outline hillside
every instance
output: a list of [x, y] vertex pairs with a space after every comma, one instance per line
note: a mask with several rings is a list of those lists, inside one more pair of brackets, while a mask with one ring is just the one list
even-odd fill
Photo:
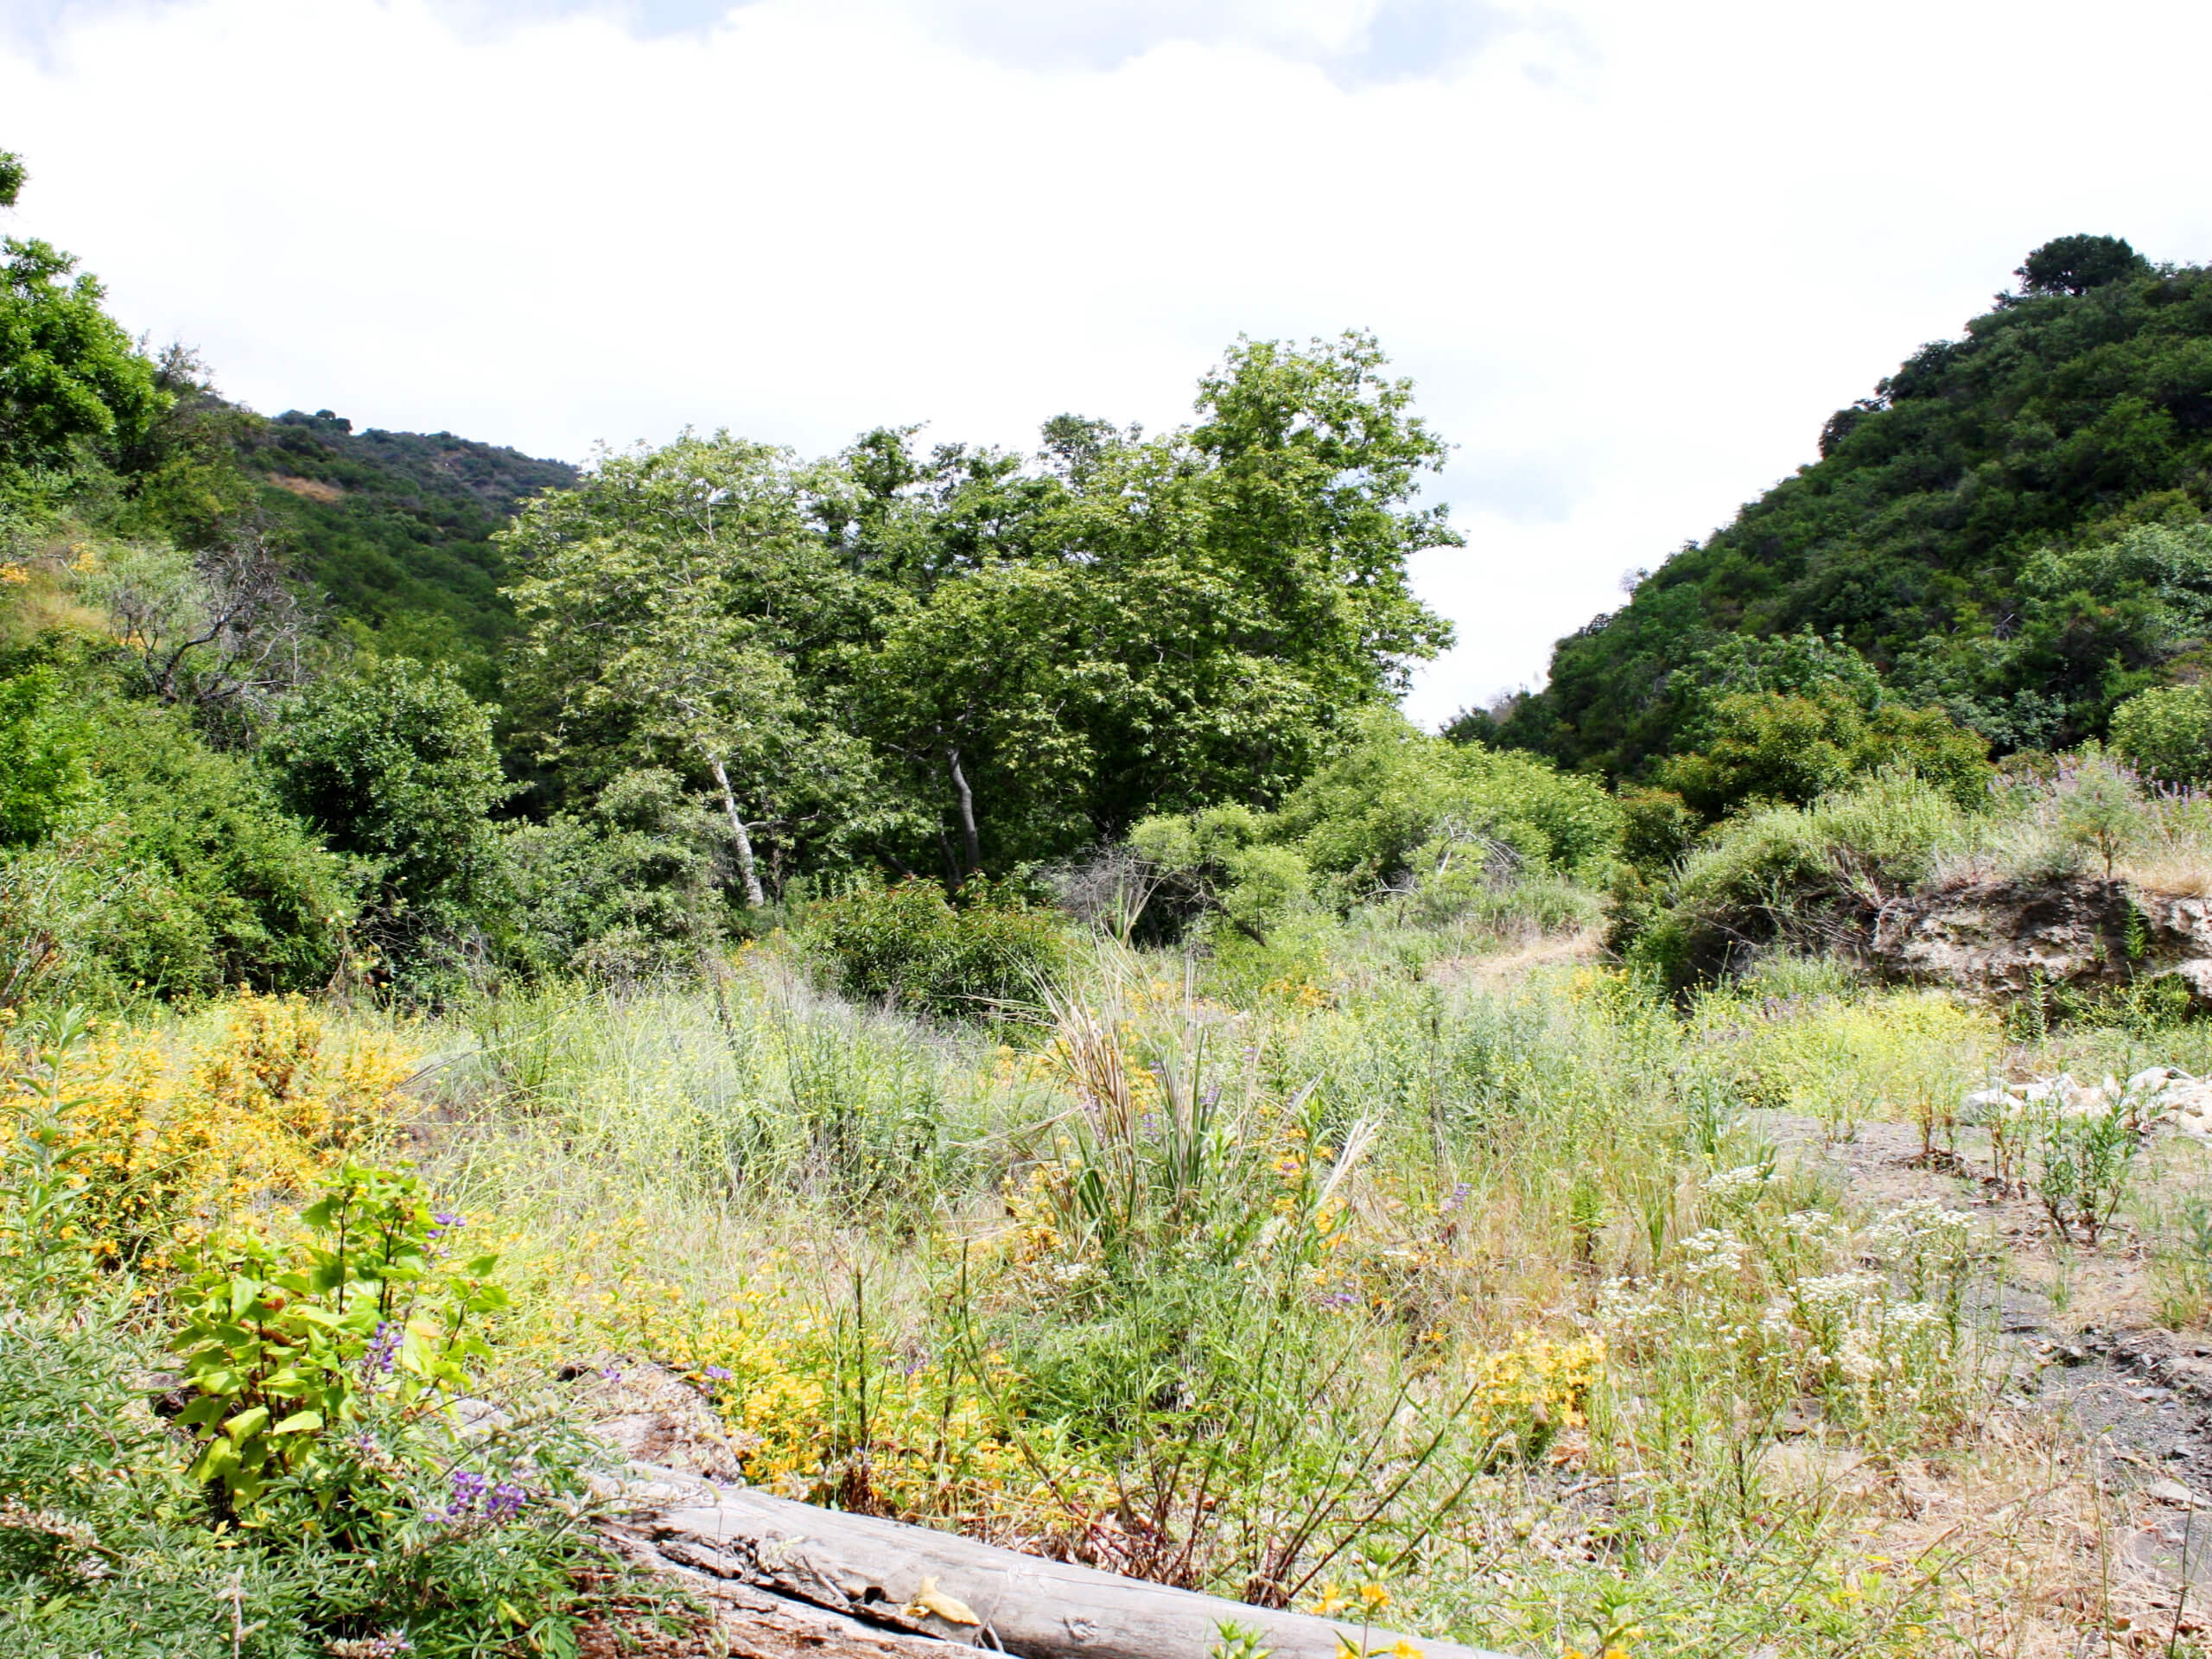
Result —
[[310, 415], [296, 410], [232, 426], [238, 459], [257, 486], [262, 508], [291, 551], [296, 573], [327, 595], [341, 617], [374, 635], [384, 652], [456, 663], [472, 683], [491, 678], [491, 660], [515, 628], [512, 608], [498, 590], [506, 577], [503, 558], [490, 538], [524, 499], [575, 481], [575, 467], [447, 433], [353, 432], [350, 422], [326, 410]]
[[1963, 338], [1926, 344], [1864, 398], [1826, 423], [1817, 459], [1751, 503], [1711, 539], [1676, 554], [1641, 582], [1627, 605], [1558, 643], [1547, 689], [1497, 712], [1462, 720], [1463, 735], [1491, 735], [1620, 778], [1647, 775], [1655, 760], [1679, 749], [1689, 714], [1672, 674], [1728, 634], [1841, 633], [1908, 702], [1941, 705], [1998, 749], [2053, 749], [2101, 734], [2114, 703], [2143, 687], [2185, 672], [2208, 633], [2212, 559], [2201, 536], [2129, 537], [2142, 526], [2195, 527], [2212, 498], [2212, 270], [2152, 264], [2115, 238], [2074, 236], [2038, 249], [2017, 273], [2020, 285], [1967, 325]]

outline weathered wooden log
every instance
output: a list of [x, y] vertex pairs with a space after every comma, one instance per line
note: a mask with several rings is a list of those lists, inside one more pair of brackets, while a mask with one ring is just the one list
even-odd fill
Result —
[[[1273, 1659], [1338, 1659], [1363, 1651], [1360, 1626], [1297, 1613], [1271, 1611], [1028, 1555], [920, 1527], [823, 1510], [741, 1488], [635, 1516], [624, 1530], [669, 1563], [743, 1583], [886, 1627], [1031, 1659], [1209, 1659], [1229, 1623], [1255, 1633]], [[1363, 1636], [1367, 1654], [1414, 1651], [1428, 1659], [1507, 1659], [1459, 1644], [1369, 1629]]]

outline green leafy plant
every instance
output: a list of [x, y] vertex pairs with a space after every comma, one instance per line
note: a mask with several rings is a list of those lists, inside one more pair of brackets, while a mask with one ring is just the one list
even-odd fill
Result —
[[187, 1289], [181, 1345], [187, 1381], [199, 1394], [177, 1419], [202, 1437], [192, 1477], [221, 1484], [234, 1501], [251, 1502], [275, 1473], [310, 1471], [326, 1463], [330, 1432], [358, 1420], [369, 1400], [387, 1394], [403, 1408], [464, 1392], [470, 1385], [469, 1363], [486, 1355], [480, 1318], [507, 1306], [505, 1293], [490, 1279], [498, 1258], [481, 1255], [456, 1268], [446, 1263], [445, 1243], [459, 1219], [431, 1210], [416, 1176], [346, 1163], [324, 1196], [301, 1216], [313, 1237], [296, 1253], [253, 1235], [235, 1236], [213, 1251]]
[[2066, 1242], [2076, 1237], [2093, 1249], [2124, 1199], [2141, 1141], [2126, 1116], [2117, 1110], [2092, 1105], [2069, 1106], [2056, 1093], [2036, 1105], [2030, 1116], [2026, 1147], [2029, 1185], [2043, 1205], [2053, 1228]]
[[67, 1167], [67, 1154], [74, 1138], [67, 1119], [82, 1100], [67, 1093], [61, 1062], [89, 1033], [83, 1014], [72, 1010], [45, 1014], [22, 1028], [21, 1060], [14, 1069], [14, 1084], [24, 1097], [14, 1115], [13, 1131], [0, 1147], [0, 1271], [26, 1302], [84, 1294], [93, 1275], [91, 1243], [79, 1222], [81, 1185]]

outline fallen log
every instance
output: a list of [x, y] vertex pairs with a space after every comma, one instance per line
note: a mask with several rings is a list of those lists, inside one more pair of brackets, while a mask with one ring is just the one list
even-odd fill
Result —
[[666, 1506], [633, 1515], [620, 1529], [638, 1551], [677, 1570], [745, 1584], [883, 1628], [1032, 1659], [1208, 1659], [1221, 1645], [1225, 1624], [1252, 1632], [1272, 1659], [1345, 1659], [1345, 1655], [1419, 1653], [1425, 1659], [1507, 1659], [1506, 1656], [1386, 1630], [1366, 1630], [1338, 1621], [1261, 1608], [1033, 1556], [919, 1527], [821, 1509], [743, 1489], [690, 1494]]

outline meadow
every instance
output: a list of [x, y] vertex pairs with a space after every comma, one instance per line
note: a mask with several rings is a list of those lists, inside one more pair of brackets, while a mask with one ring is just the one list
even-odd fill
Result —
[[[1438, 925], [1387, 902], [1280, 931], [1266, 948], [1138, 949], [1105, 929], [1075, 937], [1056, 976], [963, 1020], [920, 1016], [838, 996], [804, 928], [718, 960], [699, 981], [609, 989], [553, 982], [413, 1018], [290, 998], [232, 997], [150, 1026], [103, 1025], [52, 1067], [79, 1096], [60, 1143], [90, 1160], [81, 1201], [102, 1257], [135, 1268], [141, 1301], [109, 1317], [118, 1342], [177, 1317], [162, 1275], [188, 1217], [251, 1217], [280, 1251], [302, 1234], [285, 1216], [349, 1163], [413, 1168], [456, 1237], [500, 1259], [468, 1386], [531, 1421], [578, 1414], [558, 1375], [662, 1368], [714, 1403], [747, 1480], [785, 1495], [917, 1521], [1179, 1585], [1539, 1654], [2039, 1654], [2192, 1650], [2189, 1610], [2113, 1560], [2144, 1480], [2079, 1431], [2018, 1316], [2061, 1332], [2117, 1306], [2183, 1327], [2202, 1319], [2212, 1258], [2186, 1247], [2207, 1184], [2195, 1144], [2170, 1134], [2087, 1162], [2061, 1117], [1998, 1133], [1959, 1123], [1958, 1101], [1995, 1079], [2212, 1068], [2209, 1030], [2125, 1007], [2054, 1025], [1860, 982], [1834, 962], [1789, 957], [1686, 1000], [1600, 957], [1588, 931], [1545, 932], [1497, 914]], [[2109, 1216], [2094, 1245], [2047, 1222], [2059, 1190]]]

